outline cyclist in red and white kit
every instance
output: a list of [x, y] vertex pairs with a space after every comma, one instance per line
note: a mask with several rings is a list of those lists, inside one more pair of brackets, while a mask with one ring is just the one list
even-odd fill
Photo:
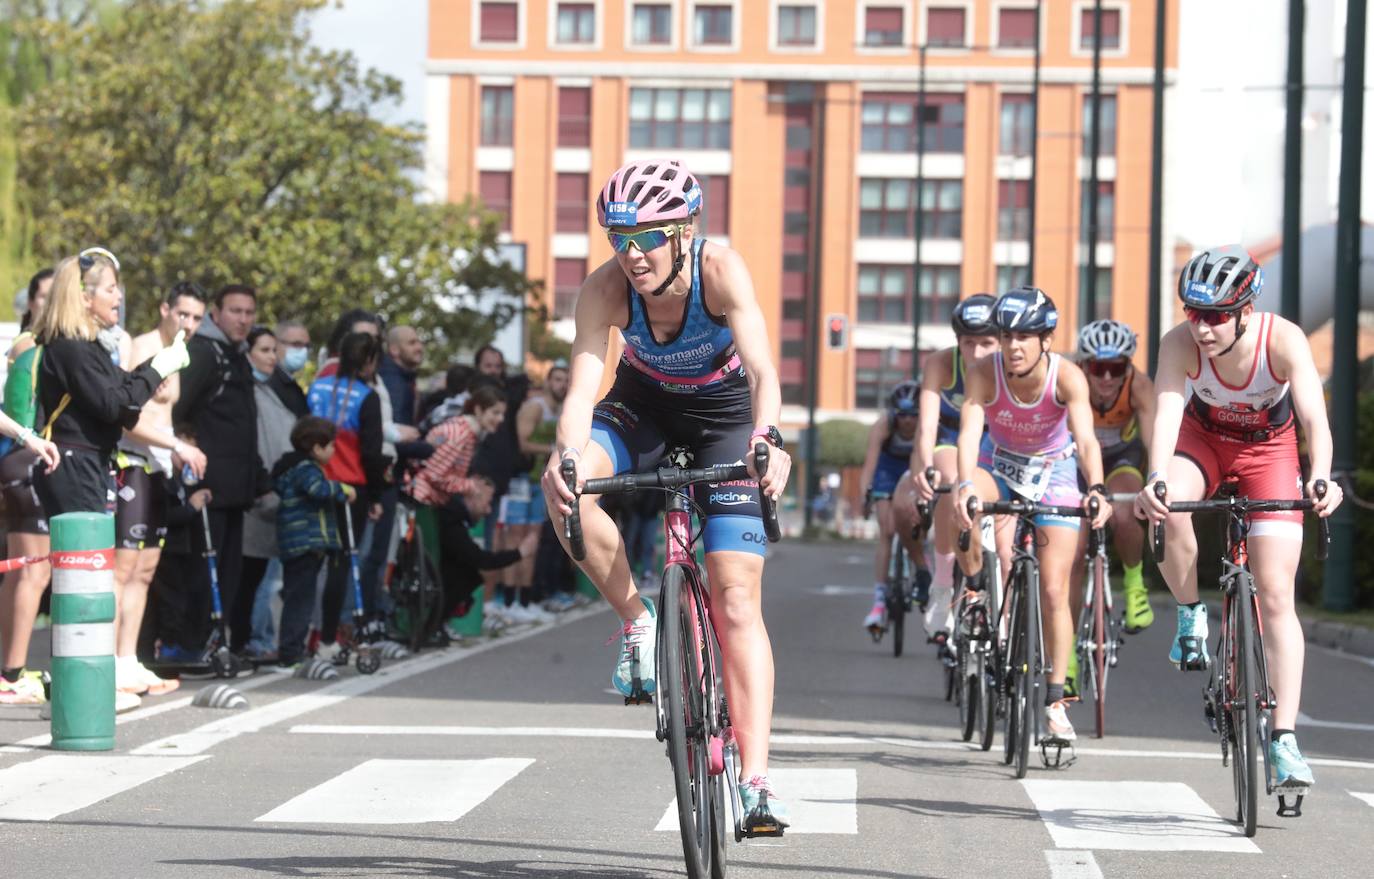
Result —
[[[1167, 502], [1192, 501], [1211, 496], [1226, 477], [1238, 478], [1240, 495], [1261, 499], [1298, 499], [1303, 495], [1295, 422], [1300, 422], [1307, 440], [1311, 467], [1308, 492], [1316, 480], [1327, 480], [1329, 492], [1313, 506], [1318, 515], [1328, 516], [1341, 504], [1342, 489], [1330, 479], [1332, 442], [1321, 384], [1306, 337], [1298, 326], [1274, 314], [1256, 311], [1254, 301], [1263, 286], [1263, 271], [1243, 247], [1234, 245], [1204, 251], [1186, 264], [1177, 287], [1188, 321], [1172, 329], [1161, 342], [1156, 388], [1158, 396], [1149, 460], [1154, 469], [1136, 500], [1137, 514], [1154, 522], [1167, 521], [1165, 558], [1159, 567], [1178, 604], [1178, 629], [1169, 660], [1184, 669], [1207, 667], [1207, 611], [1199, 598], [1196, 567], [1197, 545], [1189, 514], [1170, 514], [1155, 494], [1155, 482], [1167, 483]], [[1301, 511], [1253, 513], [1248, 540], [1249, 563], [1256, 581], [1270, 677], [1277, 698], [1270, 752], [1278, 789], [1303, 791], [1313, 783], [1312, 773], [1298, 748], [1294, 730], [1299, 711], [1305, 640], [1294, 608], [1294, 585], [1303, 541]]]

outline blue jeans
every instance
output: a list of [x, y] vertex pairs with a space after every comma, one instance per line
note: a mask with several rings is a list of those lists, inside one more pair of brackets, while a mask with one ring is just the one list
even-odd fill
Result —
[[282, 567], [279, 557], [270, 559], [262, 581], [257, 590], [252, 611], [252, 634], [247, 646], [249, 650], [258, 653], [268, 653], [276, 649], [276, 628], [273, 620], [272, 599], [282, 588]]

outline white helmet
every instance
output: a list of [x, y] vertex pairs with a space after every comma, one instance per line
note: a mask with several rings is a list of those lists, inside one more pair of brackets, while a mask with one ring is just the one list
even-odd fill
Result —
[[1086, 325], [1080, 330], [1078, 342], [1078, 352], [1084, 359], [1106, 360], [1124, 358], [1129, 359], [1135, 354], [1137, 347], [1137, 334], [1124, 324], [1113, 320], [1097, 320]]

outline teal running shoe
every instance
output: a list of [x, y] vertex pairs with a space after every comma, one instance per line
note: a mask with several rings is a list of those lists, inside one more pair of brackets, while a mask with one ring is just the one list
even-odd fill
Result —
[[626, 697], [633, 696], [633, 679], [638, 676], [643, 693], [652, 693], [656, 690], [655, 673], [655, 653], [657, 622], [656, 610], [651, 599], [644, 596], [642, 600], [647, 610], [645, 615], [637, 619], [623, 621], [620, 636], [620, 651], [612, 682], [617, 691]]
[[1183, 605], [1177, 606], [1177, 633], [1170, 650], [1169, 661], [1181, 670], [1206, 670], [1210, 664], [1206, 641], [1208, 636], [1208, 625], [1207, 610], [1205, 604], [1200, 603], [1194, 607]]
[[1295, 735], [1291, 733], [1286, 733], [1270, 741], [1270, 761], [1273, 768], [1275, 780], [1275, 789], [1279, 791], [1304, 792], [1314, 784], [1313, 774], [1307, 762], [1299, 750]]
[[752, 835], [781, 835], [784, 829], [789, 826], [786, 804], [776, 796], [767, 777], [756, 775], [738, 786], [744, 817], [743, 825], [746, 832]]

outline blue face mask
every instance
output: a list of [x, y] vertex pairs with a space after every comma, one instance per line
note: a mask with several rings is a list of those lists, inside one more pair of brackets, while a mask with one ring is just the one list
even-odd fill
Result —
[[293, 375], [301, 370], [304, 366], [307, 360], [308, 350], [304, 347], [287, 347], [281, 364], [287, 373]]
[[252, 374], [255, 381], [262, 383], [268, 381], [270, 374], [262, 372], [255, 367], [251, 367]]

